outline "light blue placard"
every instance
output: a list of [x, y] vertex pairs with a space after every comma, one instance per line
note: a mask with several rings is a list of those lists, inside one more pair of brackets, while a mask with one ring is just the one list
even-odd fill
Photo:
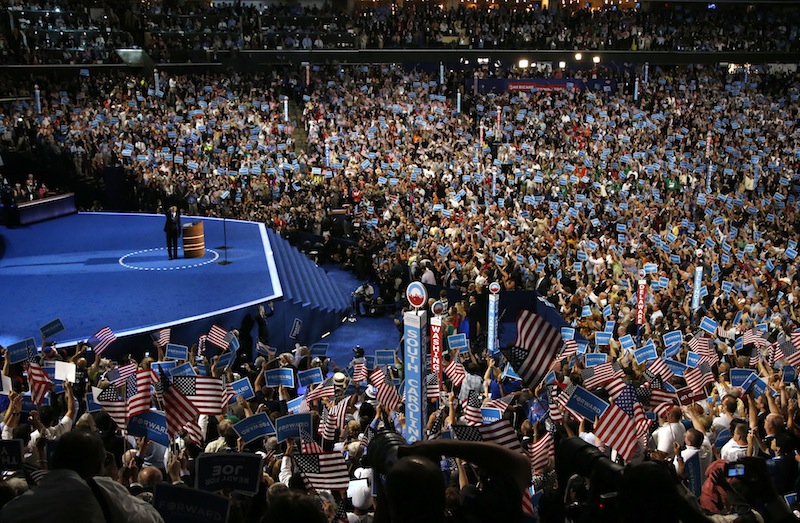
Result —
[[500, 409], [494, 408], [481, 408], [481, 412], [484, 424], [492, 423], [493, 422], [502, 419], [502, 414]]
[[593, 421], [604, 413], [609, 406], [609, 404], [582, 387], [576, 387], [572, 395], [567, 402], [566, 407], [571, 410], [589, 420]]
[[298, 379], [301, 386], [307, 387], [312, 384], [321, 383], [324, 379], [322, 372], [322, 370], [318, 367], [298, 372]]
[[170, 344], [166, 345], [165, 357], [171, 359], [180, 360], [184, 360], [188, 359], [188, 347], [183, 345], [175, 344]]
[[292, 368], [278, 368], [265, 371], [265, 381], [267, 386], [272, 387], [277, 387], [282, 385], [288, 388], [295, 388], [294, 373]]
[[276, 419], [276, 433], [279, 444], [289, 438], [299, 438], [301, 430], [306, 432], [312, 434], [311, 413], [305, 413], [301, 414], [293, 414]]
[[751, 369], [736, 368], [732, 368], [730, 371], [730, 382], [732, 387], [741, 387], [743, 383], [745, 383], [753, 372]]
[[461, 333], [448, 336], [448, 343], [451, 350], [457, 349], [461, 352], [465, 352], [469, 350], [469, 347], [466, 335], [467, 334]]
[[244, 439], [245, 443], [249, 443], [261, 437], [275, 434], [276, 430], [267, 414], [262, 412], [249, 417], [233, 425], [234, 430]]
[[655, 347], [651, 346], [646, 346], [633, 352], [636, 360], [639, 364], [645, 363], [645, 362], [657, 359], [657, 353]]
[[395, 352], [392, 350], [377, 350], [375, 353], [375, 365], [381, 367], [388, 365], [395, 365]]
[[176, 367], [169, 372], [171, 377], [179, 376], [183, 376], [196, 375], [195, 371], [190, 362], [185, 363]]
[[612, 337], [612, 333], [608, 332], [595, 332], [595, 343], [597, 346], [608, 345], [610, 342]]
[[128, 422], [128, 433], [134, 436], [145, 436], [149, 439], [164, 446], [169, 447], [171, 440], [168, 430], [165, 414], [161, 411], [151, 410], [133, 417]]
[[602, 364], [607, 362], [608, 355], [603, 353], [589, 353], [584, 355], [585, 359], [585, 363], [586, 367], [592, 367], [597, 365]]
[[243, 396], [244, 400], [249, 400], [255, 397], [255, 393], [250, 382], [248, 378], [245, 377], [232, 383], [231, 386], [233, 390], [234, 394], [234, 398], [232, 398], [231, 402], [235, 402], [238, 396]]

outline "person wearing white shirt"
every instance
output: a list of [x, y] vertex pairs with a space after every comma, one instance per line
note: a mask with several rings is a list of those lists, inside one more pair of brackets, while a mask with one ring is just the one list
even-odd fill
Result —
[[675, 457], [673, 446], [674, 442], [683, 442], [686, 431], [684, 426], [680, 423], [681, 413], [680, 408], [671, 408], [666, 415], [666, 419], [662, 418], [663, 423], [653, 434], [653, 439], [657, 449], [665, 453], [671, 458]]
[[747, 423], [741, 422], [743, 423], [738, 423], [734, 429], [732, 438], [721, 447], [720, 454], [721, 459], [731, 462], [738, 461], [739, 459], [748, 455], [748, 433], [749, 429]]
[[699, 455], [700, 473], [700, 478], [705, 477], [705, 472], [711, 461], [712, 453], [710, 446], [704, 442], [704, 437], [702, 433], [696, 429], [691, 428], [686, 431], [684, 438], [685, 447], [675, 459], [674, 463], [676, 470], [680, 472], [680, 464], [686, 462], [695, 455]]

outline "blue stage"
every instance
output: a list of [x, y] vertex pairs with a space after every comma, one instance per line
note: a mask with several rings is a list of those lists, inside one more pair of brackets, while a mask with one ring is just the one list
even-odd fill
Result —
[[[0, 344], [6, 345], [30, 337], [41, 341], [39, 327], [59, 317], [67, 330], [53, 337], [59, 344], [69, 345], [89, 337], [100, 328], [108, 326], [120, 337], [150, 332], [168, 326], [194, 323], [205, 333], [216, 318], [282, 297], [283, 293], [269, 239], [264, 224], [226, 220], [229, 265], [217, 264], [226, 256], [223, 247], [223, 220], [203, 218], [207, 253], [203, 258], [168, 260], [163, 230], [164, 216], [157, 215], [101, 213], [81, 213], [15, 229], [0, 229], [0, 287], [3, 297], [0, 307]], [[173, 342], [190, 345], [197, 339], [176, 339], [173, 330]], [[183, 224], [200, 219], [183, 216]]]

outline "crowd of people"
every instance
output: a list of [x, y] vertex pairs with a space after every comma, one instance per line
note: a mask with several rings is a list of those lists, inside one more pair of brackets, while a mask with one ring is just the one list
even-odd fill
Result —
[[[320, 256], [352, 269], [375, 285], [383, 301], [401, 302], [406, 283], [417, 280], [443, 290], [445, 333], [467, 335], [468, 351], [445, 351], [443, 381], [428, 383], [426, 443], [408, 446], [396, 437], [410, 435], [402, 393], [390, 380], [403, 378], [402, 353], [393, 366], [376, 365], [371, 347], [339, 365], [300, 346], [278, 355], [266, 345], [244, 347], [230, 368], [218, 368], [210, 350], [200, 365], [189, 355], [193, 372], [233, 382], [246, 377], [256, 395], [182, 422], [176, 448], [123, 436], [126, 415], [112, 420], [113, 406], [85, 415], [87, 391], [117, 386], [111, 361], [88, 357], [85, 345], [63, 354], [44, 344], [32, 363], [12, 365], [6, 352], [4, 373], [13, 386], [4, 420], [3, 439], [23, 439], [28, 467], [24, 480], [3, 482], [7, 500], [29, 485], [41, 485], [4, 507], [0, 520], [25, 521], [22, 508], [47, 495], [50, 473], [67, 474], [90, 501], [92, 481], [109, 490], [121, 483], [137, 496], [163, 482], [192, 484], [199, 450], [259, 453], [264, 459], [258, 495], [247, 500], [231, 495], [236, 519], [282, 521], [281, 510], [307, 510], [328, 521], [483, 520], [503, 508], [502, 519], [560, 521], [565, 517], [635, 521], [651, 506], [665, 507], [648, 519], [792, 521], [798, 476], [797, 383], [800, 284], [797, 267], [800, 90], [796, 73], [688, 66], [625, 73], [604, 89], [587, 88], [601, 71], [590, 70], [512, 91], [473, 89], [471, 73], [434, 74], [382, 66], [313, 67], [305, 86], [304, 72], [218, 75], [82, 76], [67, 86], [42, 84], [42, 115], [25, 102], [4, 107], [0, 123], [26, 121], [31, 127], [5, 124], [11, 143], [30, 133], [37, 147], [66, 148], [85, 169], [122, 164], [135, 181], [140, 210], [155, 212], [173, 204], [190, 214], [234, 216], [320, 237]], [[487, 337], [488, 285], [497, 281], [504, 293], [537, 291], [530, 304], [553, 309], [566, 321], [551, 356], [532, 369], [526, 363], [525, 322], [518, 323], [517, 349], [494, 352]], [[21, 404], [37, 368], [54, 359], [71, 360], [77, 367], [75, 383], [21, 423]], [[266, 437], [245, 444], [232, 425], [265, 411], [273, 421], [299, 410], [313, 413], [313, 429], [292, 441]], [[321, 487], [303, 455], [327, 456], [329, 451], [355, 486], [349, 496]], [[96, 432], [111, 458], [86, 468], [45, 452], [43, 440], [65, 438], [62, 449], [96, 448]], [[289, 368], [297, 385], [300, 372], [320, 366], [323, 382], [310, 387], [268, 386], [264, 375], [273, 368]], [[143, 372], [153, 405], [164, 407], [164, 376]], [[598, 488], [617, 494], [614, 514], [602, 513]], [[597, 416], [589, 415], [572, 397], [596, 398]], [[160, 518], [141, 502], [128, 500], [144, 518]], [[128, 369], [150, 371], [152, 359], [137, 358]], [[297, 120], [285, 119], [285, 100], [298, 107]], [[500, 410], [499, 420], [484, 420], [480, 407]], [[466, 440], [494, 441], [507, 430], [503, 448]], [[418, 504], [403, 503], [421, 491], [430, 495]], [[590, 457], [594, 467], [582, 468], [574, 456]], [[589, 485], [569, 479], [573, 472], [589, 477]], [[102, 472], [113, 480], [91, 480]]]
[[797, 51], [797, 9], [790, 6], [751, 6], [722, 4], [712, 9], [704, 5], [653, 6], [648, 10], [586, 9], [549, 11], [517, 4], [490, 9], [460, 7], [445, 9], [439, 5], [413, 4], [401, 7], [361, 8], [350, 14], [335, 11], [330, 7], [251, 6], [220, 2], [170, 7], [155, 5], [143, 10], [139, 5], [100, 2], [93, 6], [60, 2], [56, 4], [15, 4], [8, 6], [11, 40], [0, 39], [0, 55], [6, 63], [112, 63], [120, 61], [113, 49], [140, 46], [157, 62], [218, 60], [218, 51], [241, 49], [443, 48], [710, 51], [783, 52]]

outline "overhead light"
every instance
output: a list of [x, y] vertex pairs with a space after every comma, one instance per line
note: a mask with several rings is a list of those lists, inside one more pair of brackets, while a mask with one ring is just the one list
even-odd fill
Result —
[[595, 55], [592, 59], [593, 63], [597, 64], [600, 63], [600, 57], [597, 55]]
[[566, 66], [566, 62], [564, 61], [560, 61], [558, 65], [560, 67], [558, 68], [564, 69]]
[[526, 69], [524, 68], [528, 68], [529, 64], [529, 61], [526, 59], [520, 59], [518, 63], [519, 68]]
[[580, 53], [575, 53], [575, 55], [574, 56], [576, 61], [580, 61], [582, 58], [582, 54]]

